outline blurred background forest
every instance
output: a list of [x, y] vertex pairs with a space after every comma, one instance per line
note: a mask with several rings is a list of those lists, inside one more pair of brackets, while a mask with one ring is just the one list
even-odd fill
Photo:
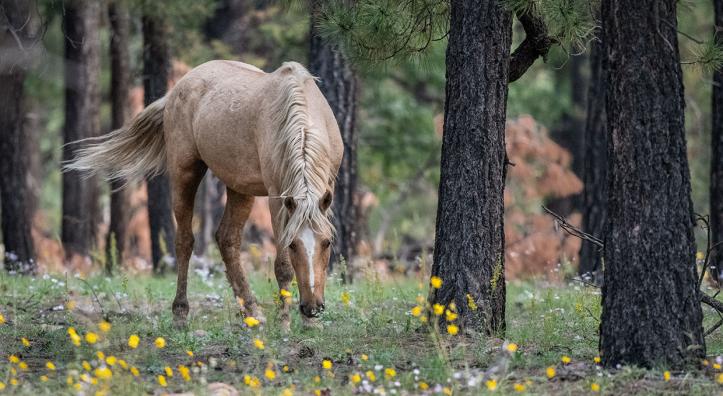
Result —
[[[354, 66], [358, 74], [358, 184], [354, 203], [357, 208], [357, 256], [349, 262], [359, 272], [370, 270], [382, 276], [415, 270], [429, 263], [433, 245], [444, 101], [446, 40], [435, 43], [421, 56], [392, 63]], [[590, 77], [589, 46], [574, 54], [566, 53], [561, 46], [553, 46], [546, 63], [536, 62], [524, 76], [509, 86], [507, 138], [507, 153], [514, 166], [509, 168], [505, 196], [506, 269], [508, 278], [535, 276], [557, 280], [576, 271], [581, 242], [557, 230], [552, 219], [542, 211], [542, 204], [569, 218], [572, 224], [581, 225], [582, 160], [587, 86]], [[134, 115], [143, 108], [143, 42], [141, 14], [154, 7], [167, 15], [172, 71], [169, 84], [197, 65], [212, 59], [234, 59], [271, 71], [285, 61], [296, 60], [308, 66], [310, 17], [307, 9], [297, 4], [267, 0], [167, 0], [152, 2], [130, 1], [129, 61], [131, 80], [130, 101]], [[25, 80], [24, 131], [28, 144], [29, 185], [33, 211], [33, 236], [40, 272], [67, 269], [60, 240], [62, 191], [61, 164], [65, 115], [63, 4], [60, 0], [42, 0], [38, 5], [43, 39], [36, 46], [37, 54]], [[686, 125], [695, 211], [707, 214], [711, 123], [711, 72], [694, 65], [684, 66]], [[145, 188], [141, 183], [130, 186], [128, 230], [123, 241], [112, 241], [123, 247], [122, 266], [133, 271], [151, 271], [151, 247]], [[195, 220], [197, 269], [221, 261], [212, 240], [224, 204], [223, 186], [208, 176], [199, 192]], [[693, 39], [681, 38], [681, 60], [696, 58], [696, 39], [707, 40], [713, 32], [712, 3], [690, 2], [679, 5], [679, 30]], [[275, 255], [265, 201], [259, 200], [245, 231], [247, 262], [259, 267]], [[100, 36], [100, 130], [101, 134], [111, 130], [111, 83], [110, 60], [111, 26], [107, 12], [102, 12], [98, 27]], [[70, 264], [76, 270], [102, 269], [106, 262], [105, 248], [110, 218], [109, 186], [103, 183], [92, 259]], [[516, 24], [513, 39], [517, 44], [525, 34]]]

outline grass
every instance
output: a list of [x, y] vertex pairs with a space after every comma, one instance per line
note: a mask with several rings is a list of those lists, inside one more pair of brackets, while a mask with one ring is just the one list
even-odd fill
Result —
[[[169, 308], [175, 291], [175, 278], [123, 274], [112, 278], [98, 276], [85, 280], [73, 277], [19, 277], [0, 272], [0, 310], [7, 323], [0, 325], [0, 380], [10, 394], [103, 394], [129, 394], [189, 392], [208, 395], [210, 383], [230, 384], [243, 394], [256, 393], [277, 395], [289, 390], [296, 394], [328, 394], [341, 395], [379, 391], [406, 394], [434, 393], [479, 394], [496, 387], [495, 393], [516, 393], [515, 386], [524, 386], [523, 394], [591, 394], [593, 384], [599, 385], [603, 394], [713, 394], [721, 391], [713, 365], [716, 356], [723, 354], [723, 338], [720, 331], [707, 338], [710, 367], [687, 373], [673, 372], [669, 381], [663, 379], [664, 366], [654, 371], [627, 367], [608, 372], [595, 365], [600, 298], [598, 289], [575, 285], [558, 285], [534, 282], [508, 284], [506, 340], [436, 334], [408, 312], [428, 292], [421, 278], [398, 278], [384, 282], [369, 278], [345, 287], [333, 276], [327, 284], [327, 310], [321, 319], [323, 329], [304, 328], [297, 312], [293, 311], [291, 334], [281, 334], [276, 326], [275, 303], [277, 289], [270, 274], [253, 273], [252, 285], [269, 321], [264, 327], [245, 327], [223, 273], [192, 274], [189, 284], [190, 315], [188, 329], [175, 329]], [[101, 340], [90, 346], [84, 339], [79, 347], [73, 345], [67, 331], [72, 326], [83, 339], [87, 331], [99, 334]], [[110, 367], [112, 379], [99, 379], [95, 367]], [[140, 337], [140, 345], [134, 349], [128, 346], [128, 337], [134, 334]], [[104, 334], [97, 325], [105, 318], [113, 327]], [[177, 366], [189, 367], [190, 381], [184, 381]], [[505, 351], [506, 342], [515, 342], [520, 348], [514, 353]], [[8, 359], [13, 354], [28, 366], [25, 370]], [[166, 346], [160, 350], [153, 343], [157, 337], [165, 338]], [[706, 315], [706, 328], [716, 321], [711, 312]], [[355, 384], [350, 382], [355, 373], [365, 381]], [[555, 368], [555, 377], [548, 379], [547, 367]], [[254, 346], [255, 338], [264, 343], [263, 351]], [[275, 373], [273, 381], [264, 376], [268, 369]], [[158, 375], [165, 377], [167, 387], [160, 386]], [[52, 361], [57, 370], [48, 370], [45, 362]], [[331, 369], [322, 368], [323, 360], [331, 361]], [[562, 365], [561, 356], [568, 356], [572, 362]], [[23, 336], [31, 342], [29, 348], [21, 344]], [[138, 378], [130, 372], [130, 366], [138, 368]], [[387, 368], [394, 369], [395, 376], [384, 375]], [[116, 357], [115, 365], [109, 366], [108, 356]], [[373, 383], [367, 377], [368, 370], [377, 378]], [[105, 354], [105, 362], [96, 355], [99, 350]], [[83, 368], [84, 361], [91, 365], [90, 373]], [[165, 373], [166, 366], [172, 370], [172, 378]]]

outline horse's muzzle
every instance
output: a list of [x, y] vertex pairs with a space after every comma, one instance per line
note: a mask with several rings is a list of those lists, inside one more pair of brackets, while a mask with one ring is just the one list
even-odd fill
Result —
[[319, 316], [323, 312], [325, 307], [323, 303], [319, 304], [311, 304], [301, 303], [299, 306], [301, 313], [305, 316], [311, 318], [315, 318]]

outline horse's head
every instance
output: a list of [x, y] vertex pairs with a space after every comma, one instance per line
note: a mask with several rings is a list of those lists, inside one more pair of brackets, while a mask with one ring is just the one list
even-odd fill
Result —
[[[332, 194], [327, 191], [311, 209], [311, 213], [301, 225], [299, 231], [289, 244], [287, 249], [290, 262], [295, 271], [300, 297], [300, 311], [305, 317], [310, 318], [318, 316], [324, 310], [324, 291], [328, 265], [330, 257], [333, 229], [330, 225], [326, 226], [318, 226], [322, 222], [329, 222], [327, 214], [332, 201]], [[301, 209], [293, 198], [287, 197], [284, 201], [285, 209], [291, 213]]]

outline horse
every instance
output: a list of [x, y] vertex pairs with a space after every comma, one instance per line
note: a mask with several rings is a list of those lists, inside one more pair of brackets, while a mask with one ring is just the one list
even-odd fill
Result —
[[299, 295], [299, 309], [305, 324], [314, 324], [314, 319], [324, 310], [324, 291], [331, 244], [334, 234], [331, 210], [335, 180], [343, 156], [343, 145], [335, 116], [316, 83], [316, 79], [298, 62], [286, 62], [270, 74], [242, 62], [215, 60], [198, 66], [185, 75], [165, 96], [150, 104], [125, 127], [97, 138], [85, 139], [65, 169], [101, 175], [110, 180], [138, 180], [167, 172], [171, 183], [172, 208], [176, 223], [177, 291], [171, 307], [175, 323], [184, 324], [188, 316], [187, 283], [188, 266], [194, 242], [192, 219], [196, 190], [209, 168], [227, 187], [227, 200], [223, 216], [215, 236], [232, 290], [240, 305], [241, 314], [265, 321], [264, 317], [251, 290], [241, 262], [242, 231], [256, 196], [268, 196], [277, 251], [274, 270], [281, 296], [280, 322], [283, 329], [289, 331], [290, 286], [295, 274]]

